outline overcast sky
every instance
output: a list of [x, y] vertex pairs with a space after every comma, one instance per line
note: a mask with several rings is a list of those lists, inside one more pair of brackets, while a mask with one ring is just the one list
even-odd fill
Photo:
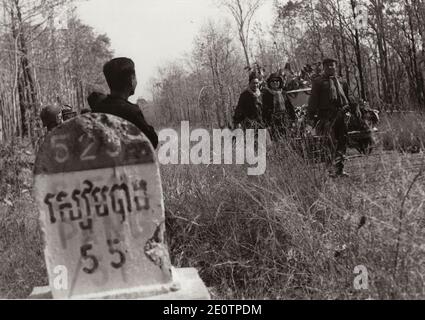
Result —
[[[126, 56], [131, 58], [135, 61], [138, 80], [139, 84], [135, 96], [151, 97], [148, 80], [155, 75], [158, 67], [167, 62], [182, 57], [185, 52], [190, 52], [194, 39], [202, 24], [210, 18], [221, 19], [229, 16], [221, 8], [221, 12], [215, 6], [213, 0], [89, 0], [78, 3], [78, 14], [83, 22], [93, 27], [97, 33], [106, 33], [111, 40], [111, 45], [116, 56]], [[256, 17], [259, 21], [271, 22], [273, 16], [271, 8], [274, 0], [265, 0], [266, 4], [258, 13]]]

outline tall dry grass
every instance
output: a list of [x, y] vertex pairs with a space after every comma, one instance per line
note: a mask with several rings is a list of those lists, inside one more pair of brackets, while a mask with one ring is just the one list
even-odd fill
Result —
[[[177, 267], [196, 267], [215, 298], [270, 299], [425, 299], [424, 285], [425, 263], [424, 205], [425, 193], [422, 158], [417, 155], [385, 154], [354, 160], [348, 163], [347, 169], [353, 176], [348, 179], [330, 179], [325, 167], [304, 160], [283, 144], [268, 147], [267, 172], [259, 177], [248, 177], [246, 166], [227, 165], [211, 166], [161, 166], [166, 210], [167, 236], [173, 263]], [[20, 144], [12, 147], [1, 147], [0, 204], [0, 296], [4, 298], [25, 298], [33, 287], [47, 283], [41, 239], [37, 224], [38, 213], [31, 198], [31, 158]], [[353, 284], [356, 275], [353, 268], [363, 264], [369, 272], [369, 290], [356, 291]]]
[[385, 114], [382, 116], [380, 128], [382, 133], [380, 135], [382, 146], [384, 150], [398, 151], [404, 153], [416, 153], [424, 149], [425, 143], [425, 113], [421, 112], [409, 112], [405, 113], [401, 113]]
[[0, 146], [0, 298], [25, 298], [30, 294], [34, 286], [39, 286], [47, 283], [41, 234], [38, 223], [38, 214], [31, 195], [32, 189], [32, 171], [33, 157], [29, 153], [29, 148], [19, 141], [15, 141], [6, 146]]
[[[350, 179], [328, 180], [326, 170], [308, 163], [289, 150], [280, 148], [269, 153], [267, 174], [260, 177], [247, 177], [245, 168], [234, 166], [202, 167], [185, 166], [163, 167], [169, 240], [174, 264], [178, 266], [193, 266], [199, 269], [203, 278], [219, 298], [294, 299], [339, 299], [362, 298], [384, 299], [399, 298], [424, 298], [424, 231], [422, 174], [411, 187], [415, 172], [406, 171], [403, 166], [387, 166], [388, 159], [380, 159], [371, 163], [359, 163], [359, 167], [350, 168], [357, 175]], [[353, 283], [355, 277], [354, 268], [362, 264], [369, 270], [369, 290], [356, 292]], [[390, 161], [397, 161], [398, 155]]]

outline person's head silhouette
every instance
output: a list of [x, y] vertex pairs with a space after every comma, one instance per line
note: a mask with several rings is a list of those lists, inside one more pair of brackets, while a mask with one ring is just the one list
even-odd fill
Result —
[[122, 57], [113, 59], [106, 63], [103, 68], [103, 72], [107, 82], [112, 94], [123, 96], [127, 98], [135, 93], [137, 83], [135, 71], [135, 64], [131, 59]]

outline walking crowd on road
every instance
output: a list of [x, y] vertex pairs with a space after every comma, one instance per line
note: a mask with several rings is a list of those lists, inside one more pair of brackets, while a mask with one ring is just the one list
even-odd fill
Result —
[[[319, 135], [327, 139], [333, 165], [331, 176], [348, 176], [344, 169], [345, 158], [348, 145], [348, 123], [347, 118], [350, 114], [355, 115], [358, 120], [362, 118], [358, 104], [354, 103], [347, 83], [337, 76], [337, 60], [332, 58], [326, 58], [322, 62], [312, 65], [306, 65], [296, 77], [288, 63], [283, 70], [271, 74], [266, 78], [262, 69], [258, 68], [249, 74], [248, 86], [241, 94], [233, 116], [233, 129], [239, 128], [246, 129], [267, 129], [270, 134], [271, 140], [276, 143], [293, 138], [294, 129], [299, 121], [298, 111], [291, 102], [290, 95], [302, 92], [310, 96], [306, 105], [305, 122]], [[137, 82], [134, 62], [128, 58], [115, 58], [105, 64], [103, 70], [106, 81], [110, 89], [110, 94], [106, 95], [98, 92], [93, 92], [86, 98], [91, 109], [83, 109], [81, 113], [106, 113], [120, 117], [132, 123], [142, 131], [156, 149], [158, 145], [158, 137], [153, 127], [147, 123], [139, 106], [128, 101], [129, 97], [135, 93]], [[63, 122], [76, 116], [77, 112], [73, 111], [72, 107], [65, 105], [61, 107], [52, 105], [42, 109], [40, 117], [48, 132]]]
[[[337, 65], [337, 59], [327, 58], [320, 63], [316, 63], [314, 70], [310, 65], [304, 67], [299, 77], [289, 80], [284, 72], [273, 73], [268, 77], [267, 81], [263, 81], [262, 75], [256, 72], [250, 74], [248, 87], [241, 95], [234, 116], [234, 124], [245, 129], [268, 129], [273, 142], [290, 138], [289, 134], [297, 120], [296, 111], [287, 94], [300, 89], [311, 87], [310, 97], [308, 102], [306, 120], [311, 127], [315, 128], [318, 135], [328, 137], [334, 166], [333, 176], [348, 176], [344, 169], [344, 164], [348, 141], [347, 123], [345, 115], [352, 111], [353, 99], [350, 95], [347, 83], [338, 77], [336, 73]], [[290, 71], [288, 64], [285, 69]]]

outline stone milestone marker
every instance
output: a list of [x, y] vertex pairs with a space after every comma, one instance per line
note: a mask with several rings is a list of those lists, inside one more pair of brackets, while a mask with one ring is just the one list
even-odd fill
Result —
[[164, 242], [165, 221], [161, 182], [155, 153], [148, 139], [133, 124], [114, 116], [103, 114], [87, 114], [65, 122], [46, 137], [38, 153], [34, 169], [35, 197], [40, 213], [40, 219], [45, 241], [45, 257], [49, 280], [49, 288], [36, 288], [31, 298], [43, 297], [40, 293], [50, 291], [53, 298], [60, 299], [135, 298], [151, 298], [156, 296], [167, 299], [184, 299], [184, 291], [194, 289], [198, 295], [187, 299], [209, 299], [209, 294], [196, 272], [189, 275], [187, 270], [174, 270], [171, 266], [167, 248]]

